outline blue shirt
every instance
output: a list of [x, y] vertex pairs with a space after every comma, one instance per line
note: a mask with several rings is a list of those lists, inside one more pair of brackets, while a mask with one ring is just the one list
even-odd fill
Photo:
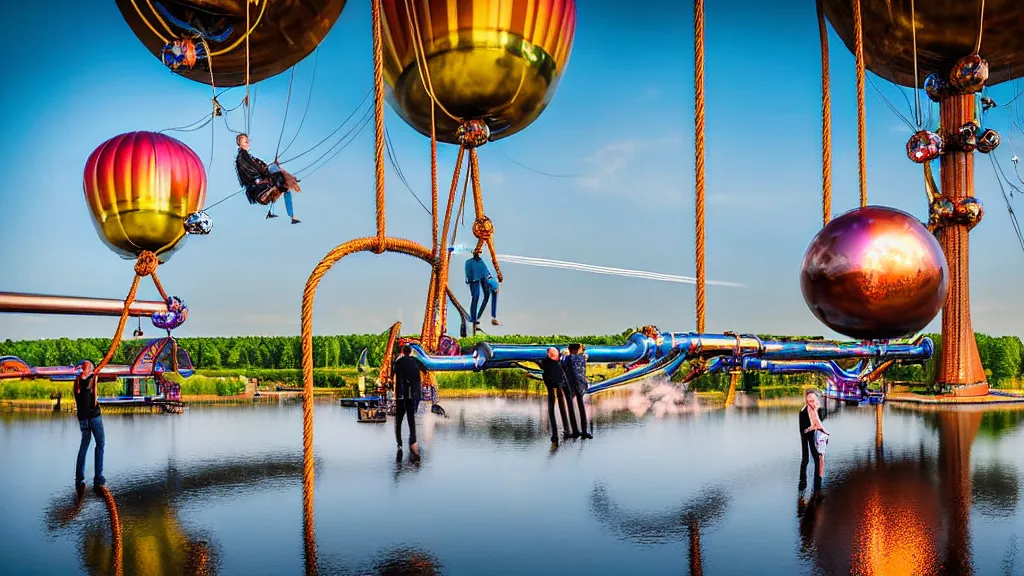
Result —
[[466, 261], [465, 268], [466, 284], [479, 281], [484, 281], [490, 274], [490, 272], [483, 260], [471, 257]]

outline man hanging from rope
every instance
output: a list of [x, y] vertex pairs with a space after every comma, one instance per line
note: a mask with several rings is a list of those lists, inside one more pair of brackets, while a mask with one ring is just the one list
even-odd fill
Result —
[[235, 162], [236, 171], [239, 182], [246, 189], [246, 196], [250, 204], [271, 205], [266, 218], [274, 218], [278, 216], [273, 213], [273, 205], [280, 196], [284, 196], [286, 210], [291, 219], [292, 225], [300, 222], [294, 215], [291, 192], [302, 192], [297, 180], [293, 175], [282, 169], [276, 161], [270, 166], [257, 157], [251, 155], [249, 151], [249, 137], [245, 134], [237, 134], [236, 139], [238, 150]]

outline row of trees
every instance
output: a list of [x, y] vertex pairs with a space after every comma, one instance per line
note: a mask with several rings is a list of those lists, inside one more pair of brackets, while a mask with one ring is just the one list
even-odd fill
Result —
[[[180, 338], [178, 343], [188, 350], [197, 368], [210, 369], [231, 368], [294, 369], [301, 367], [301, 345], [299, 337], [273, 337], [246, 336], [234, 337]], [[72, 339], [63, 338], [50, 340], [8, 341], [0, 343], [0, 356], [9, 355], [17, 356], [34, 366], [72, 365], [84, 359], [99, 361], [110, 345], [109, 339], [96, 338]], [[315, 367], [334, 367], [355, 366], [362, 350], [366, 348], [371, 367], [376, 367], [384, 354], [388, 333], [376, 334], [315, 336], [313, 340], [313, 361]], [[976, 337], [982, 362], [993, 385], [1024, 378], [1024, 343], [1016, 336], [993, 337], [978, 333]], [[480, 341], [515, 344], [580, 342], [589, 345], [611, 345], [623, 343], [626, 333], [604, 336], [533, 336], [519, 335], [460, 338], [460, 344], [465, 350]], [[937, 354], [922, 367], [917, 365], [895, 367], [886, 374], [888, 379], [915, 382], [932, 382], [935, 372]], [[114, 357], [114, 363], [129, 364], [147, 340], [129, 340], [122, 343]], [[765, 374], [750, 374], [745, 376], [748, 385], [766, 384], [775, 379]], [[930, 334], [939, 351], [942, 345], [940, 335]], [[783, 337], [761, 334], [764, 339], [778, 339]]]

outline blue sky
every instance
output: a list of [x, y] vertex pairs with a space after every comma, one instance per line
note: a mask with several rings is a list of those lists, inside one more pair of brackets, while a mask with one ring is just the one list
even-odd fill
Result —
[[[619, 2], [581, 1], [574, 53], [552, 104], [529, 130], [480, 149], [486, 212], [495, 221], [498, 252], [684, 275], [694, 275], [692, 7], [689, 3], [661, 2], [631, 13]], [[81, 189], [82, 168], [89, 153], [108, 137], [132, 130], [157, 130], [190, 123], [208, 111], [210, 88], [173, 75], [139, 44], [112, 2], [22, 3], [17, 26], [9, 30], [8, 88], [0, 92], [0, 155], [6, 162], [9, 184], [0, 190], [6, 211], [0, 227], [0, 290], [122, 298], [131, 281], [132, 265], [108, 251], [93, 231]], [[809, 312], [800, 295], [798, 273], [804, 249], [820, 227], [820, 68], [813, 2], [796, 6], [707, 3], [707, 277], [746, 284], [747, 288], [709, 287], [707, 330], [830, 335]], [[298, 334], [301, 293], [308, 274], [327, 251], [345, 240], [374, 233], [373, 136], [368, 129], [330, 164], [304, 180], [295, 204], [302, 225], [263, 219], [264, 211], [237, 196], [213, 209], [214, 234], [191, 239], [159, 273], [166, 289], [188, 302], [192, 313], [179, 335]], [[694, 329], [694, 286], [507, 264], [499, 311], [506, 333], [609, 333], [648, 323], [679, 332]], [[316, 333], [381, 332], [397, 319], [418, 331], [429, 271], [424, 263], [403, 256], [362, 254], [342, 260], [323, 280], [316, 305]], [[1024, 261], [990, 165], [979, 156], [976, 189], [986, 208], [985, 221], [972, 232], [972, 298], [975, 330], [1024, 336], [1024, 307], [1020, 303]], [[354, 109], [371, 85], [369, 3], [351, 0], [321, 48], [309, 116], [292, 150], [303, 150], [320, 140]], [[911, 132], [868, 85], [869, 200], [927, 217], [921, 168], [905, 158], [904, 145]], [[858, 203], [854, 61], [840, 41], [832, 34], [834, 210], [841, 213]], [[115, 318], [0, 316], [0, 338], [107, 336], [116, 328]], [[288, 83], [287, 73], [260, 83], [251, 130], [255, 154], [271, 159], [281, 127]], [[422, 199], [429, 199], [429, 143], [388, 109], [387, 120], [402, 169]], [[429, 217], [389, 170], [388, 233], [429, 243]], [[209, 178], [208, 205], [235, 191], [233, 134], [219, 123]], [[986, 122], [1005, 137], [997, 158], [1009, 170], [1010, 143], [1024, 149], [1024, 137], [999, 110]], [[312, 74], [312, 57], [298, 68], [286, 140], [296, 127]], [[209, 163], [211, 132], [175, 133]], [[441, 187], [446, 189], [456, 151], [441, 147]], [[876, 77], [875, 82], [893, 103], [910, 115], [898, 89]], [[1014, 88], [1005, 84], [990, 91], [998, 103], [1010, 101]], [[547, 173], [584, 175], [580, 178], [551, 178], [520, 168], [510, 159]], [[459, 295], [467, 292], [458, 271], [450, 282]], [[235, 89], [222, 100], [232, 107], [241, 92]], [[156, 290], [146, 284], [139, 296], [152, 300]]]

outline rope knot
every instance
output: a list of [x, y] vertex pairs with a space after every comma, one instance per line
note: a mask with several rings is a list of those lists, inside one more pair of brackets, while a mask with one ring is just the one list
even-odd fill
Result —
[[494, 231], [494, 226], [492, 221], [486, 216], [481, 216], [475, 220], [472, 227], [472, 231], [475, 237], [483, 241], [487, 241], [492, 238]]
[[141, 277], [152, 275], [156, 270], [159, 264], [159, 261], [155, 253], [148, 251], [144, 251], [139, 254], [134, 268], [137, 275]]

